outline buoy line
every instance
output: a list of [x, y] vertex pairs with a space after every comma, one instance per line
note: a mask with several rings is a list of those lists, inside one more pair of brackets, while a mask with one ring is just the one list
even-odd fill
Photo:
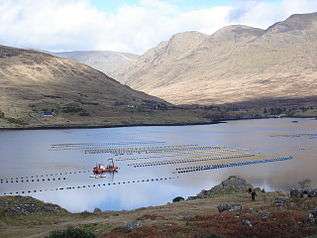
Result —
[[134, 184], [141, 183], [156, 182], [160, 182], [170, 180], [174, 180], [179, 178], [179, 176], [171, 176], [169, 177], [160, 177], [156, 178], [140, 179], [131, 180], [115, 182], [100, 183], [96, 184], [80, 185], [73, 186], [59, 187], [52, 189], [34, 189], [18, 191], [10, 192], [5, 192], [1, 193], [2, 196], [11, 195], [23, 195], [28, 194], [41, 192], [56, 191], [70, 190], [81, 189], [97, 188], [120, 185]]

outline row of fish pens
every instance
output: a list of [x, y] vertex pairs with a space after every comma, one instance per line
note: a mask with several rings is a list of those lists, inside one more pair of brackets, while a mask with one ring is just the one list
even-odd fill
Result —
[[86, 154], [93, 154], [106, 153], [118, 155], [131, 154], [137, 153], [138, 154], [164, 153], [182, 152], [203, 151], [210, 150], [214, 150], [226, 152], [230, 149], [227, 148], [218, 146], [212, 146], [190, 145], [168, 145], [166, 146], [159, 146], [137, 147], [112, 147], [106, 148], [88, 149], [83, 152]]

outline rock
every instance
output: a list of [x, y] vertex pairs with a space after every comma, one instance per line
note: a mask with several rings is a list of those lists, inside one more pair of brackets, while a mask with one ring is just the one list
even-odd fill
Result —
[[278, 197], [274, 199], [274, 205], [278, 207], [284, 207], [288, 201], [290, 199], [283, 197]]
[[102, 213], [101, 209], [97, 208], [95, 208], [93, 213], [95, 214], [99, 214]]
[[242, 225], [245, 225], [251, 228], [252, 226], [253, 228], [253, 226], [250, 220], [246, 219], [243, 219], [242, 221]]
[[315, 218], [317, 218], [317, 208], [316, 208], [312, 210], [311, 209], [310, 214]]
[[189, 200], [195, 200], [199, 198], [196, 196], [190, 196], [186, 199]]
[[31, 197], [17, 196], [5, 196], [0, 198], [0, 213], [2, 212], [4, 215], [9, 216], [13, 216], [26, 215], [38, 213], [47, 213], [51, 214], [56, 213], [67, 213], [67, 211], [57, 205], [48, 203], [45, 203]]
[[290, 197], [293, 198], [299, 198], [303, 197], [303, 195], [301, 191], [297, 189], [291, 189], [290, 192]]
[[173, 203], [182, 201], [186, 200], [182, 197], [179, 196], [175, 198], [172, 200]]
[[221, 213], [225, 211], [234, 212], [240, 212], [242, 209], [242, 205], [238, 204], [222, 203], [217, 206], [217, 210], [218, 208], [219, 213]]
[[317, 223], [317, 208], [316, 208], [312, 210], [311, 210], [308, 215], [308, 219], [309, 223]]
[[262, 220], [266, 220], [270, 218], [271, 217], [271, 213], [267, 211], [260, 211], [259, 210], [258, 215]]
[[131, 230], [137, 229], [138, 228], [142, 226], [142, 223], [139, 221], [132, 221], [128, 223], [127, 222], [126, 229]]
[[290, 192], [290, 196], [291, 198], [295, 198], [312, 197], [317, 197], [317, 189], [292, 189]]
[[312, 189], [308, 191], [308, 197], [317, 197], [317, 189]]
[[253, 186], [250, 184], [244, 179], [238, 176], [230, 176], [230, 177], [217, 186], [215, 186], [209, 190], [203, 190], [196, 196], [199, 198], [204, 198], [213, 196], [219, 194], [226, 194], [238, 192], [244, 192], [248, 191], [249, 188], [253, 189]]

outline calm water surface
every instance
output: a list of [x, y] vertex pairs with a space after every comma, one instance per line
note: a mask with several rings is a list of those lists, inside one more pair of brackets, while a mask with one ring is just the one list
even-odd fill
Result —
[[[200, 191], [211, 187], [230, 175], [241, 175], [251, 182], [268, 190], [287, 189], [302, 179], [309, 178], [317, 185], [317, 119], [296, 119], [297, 123], [292, 119], [270, 119], [231, 121], [223, 124], [187, 126], [133, 127], [123, 128], [46, 130], [8, 131], [0, 131], [0, 161], [1, 165], [0, 178], [0, 195], [22, 193], [50, 202], [56, 203], [71, 211], [92, 210], [97, 207], [106, 210], [112, 210], [131, 209], [144, 206], [162, 204], [172, 200], [176, 196], [189, 196], [194, 195]], [[140, 168], [134, 168], [128, 165], [132, 161], [124, 159], [151, 155], [126, 154], [118, 155], [101, 153], [93, 154], [86, 154], [84, 150], [114, 147], [155, 147], [169, 145], [200, 145], [221, 146], [246, 150], [252, 153], [261, 153], [269, 157], [279, 155], [291, 155], [295, 159], [288, 161], [190, 173], [180, 175], [175, 173], [175, 166], [171, 165]], [[115, 158], [116, 162], [120, 169], [114, 176], [110, 175], [100, 179], [91, 178], [91, 168], [97, 163], [107, 163], [108, 158]], [[164, 160], [165, 155], [155, 154], [156, 158], [146, 160]]]

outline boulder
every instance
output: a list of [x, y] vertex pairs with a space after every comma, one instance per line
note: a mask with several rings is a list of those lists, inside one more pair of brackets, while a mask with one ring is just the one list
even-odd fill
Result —
[[243, 223], [241, 224], [249, 227], [252, 228], [253, 226], [250, 220], [246, 219], [244, 219], [241, 221]]
[[271, 217], [271, 213], [267, 211], [259, 211], [258, 213], [258, 217], [263, 220], [266, 220], [270, 218]]
[[102, 213], [101, 209], [97, 208], [95, 208], [93, 213], [96, 214], [101, 214]]
[[317, 197], [317, 189], [292, 189], [290, 192], [290, 196], [291, 198], [295, 198], [312, 197]]
[[217, 206], [217, 210], [218, 208], [219, 213], [221, 213], [225, 211], [234, 212], [240, 212], [242, 209], [242, 205], [240, 204], [223, 203], [222, 203]]
[[290, 199], [283, 197], [278, 197], [274, 199], [274, 205], [278, 207], [284, 207], [288, 201]]
[[312, 210], [311, 210], [308, 215], [308, 221], [311, 223], [317, 223], [317, 208], [316, 208]]
[[317, 189], [312, 189], [308, 191], [308, 197], [317, 197]]
[[132, 222], [128, 222], [125, 228], [131, 231], [132, 230], [136, 229], [142, 226], [142, 223], [139, 221], [130, 221]]
[[291, 189], [290, 192], [290, 197], [293, 198], [299, 198], [303, 197], [303, 195], [301, 191], [297, 189]]

